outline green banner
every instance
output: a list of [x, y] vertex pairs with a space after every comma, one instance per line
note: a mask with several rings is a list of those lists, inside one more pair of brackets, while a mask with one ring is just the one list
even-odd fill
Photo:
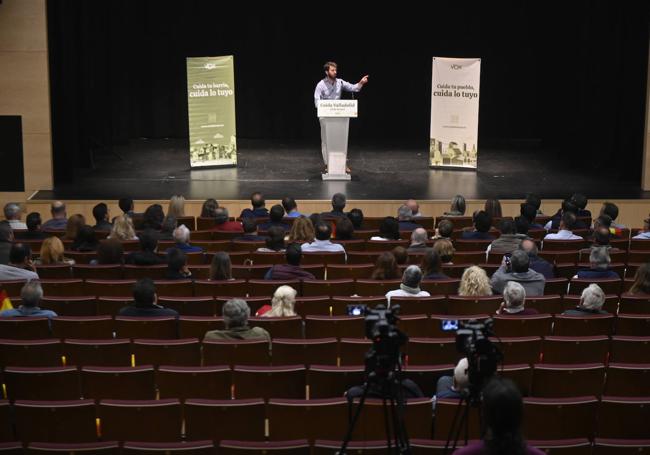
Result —
[[237, 163], [234, 74], [233, 56], [223, 56], [219, 57], [195, 57], [187, 58], [188, 102], [190, 161], [192, 167], [233, 165]]

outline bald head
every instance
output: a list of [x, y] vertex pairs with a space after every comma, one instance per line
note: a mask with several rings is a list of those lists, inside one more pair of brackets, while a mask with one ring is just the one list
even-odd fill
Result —
[[404, 205], [405, 205], [410, 209], [411, 209], [413, 215], [415, 215], [419, 213], [419, 205], [416, 200], [412, 199], [408, 199], [405, 203]]
[[67, 218], [66, 212], [66, 208], [65, 204], [61, 201], [56, 201], [51, 204], [51, 213], [53, 218]]
[[411, 237], [411, 243], [412, 245], [419, 244], [423, 244], [426, 242], [427, 238], [427, 231], [423, 228], [417, 228], [412, 232]]
[[525, 252], [530, 255], [536, 255], [538, 251], [536, 243], [533, 240], [529, 239], [524, 239], [520, 244], [519, 248]]

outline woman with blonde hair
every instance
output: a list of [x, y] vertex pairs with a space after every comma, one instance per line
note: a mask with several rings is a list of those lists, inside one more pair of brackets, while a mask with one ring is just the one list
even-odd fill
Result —
[[52, 236], [45, 239], [42, 244], [40, 251], [40, 257], [34, 262], [38, 265], [46, 265], [63, 264], [74, 265], [75, 261], [64, 257], [64, 246], [62, 241], [57, 236]]
[[175, 195], [170, 198], [168, 209], [167, 216], [171, 215], [177, 218], [185, 216], [184, 209], [185, 200], [184, 196], [180, 195]]
[[287, 241], [288, 244], [293, 243], [313, 243], [315, 236], [315, 232], [314, 227], [312, 223], [307, 217], [302, 216], [295, 219], [290, 230]]
[[489, 279], [485, 270], [478, 266], [470, 266], [463, 273], [458, 291], [458, 295], [463, 296], [488, 296], [492, 295], [492, 290]]
[[67, 222], [66, 232], [62, 238], [64, 240], [75, 240], [80, 229], [86, 224], [84, 215], [79, 214], [74, 215], [70, 216]]
[[257, 316], [268, 317], [287, 317], [296, 316], [295, 310], [294, 310], [297, 291], [293, 288], [287, 285], [284, 285], [277, 288], [273, 294], [271, 306], [266, 305], [260, 308], [256, 314]]
[[433, 247], [433, 251], [438, 254], [443, 265], [449, 265], [453, 264], [452, 261], [455, 250], [451, 241], [446, 239], [439, 239], [435, 241]]
[[121, 241], [138, 240], [138, 237], [136, 236], [131, 217], [123, 215], [119, 215], [121, 216], [116, 217], [114, 221], [113, 227], [109, 236], [107, 237], [110, 239], [115, 239]]

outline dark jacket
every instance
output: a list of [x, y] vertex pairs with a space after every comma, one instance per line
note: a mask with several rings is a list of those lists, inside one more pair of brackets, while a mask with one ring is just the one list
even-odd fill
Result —
[[281, 280], [304, 279], [312, 280], [315, 279], [314, 275], [300, 268], [300, 266], [296, 266], [287, 264], [276, 264], [269, 269], [264, 278], [268, 280]]
[[149, 306], [145, 307], [139, 307], [134, 305], [130, 305], [120, 309], [119, 314], [120, 316], [139, 317], [152, 317], [169, 316], [178, 317], [178, 312], [172, 309], [163, 307], [158, 305]]
[[265, 208], [256, 208], [254, 209], [250, 208], [246, 208], [241, 212], [240, 217], [240, 218], [251, 217], [261, 218], [262, 217], [268, 217], [269, 213], [267, 209]]
[[466, 231], [461, 234], [461, 239], [474, 240], [493, 240], [494, 238], [495, 237], [488, 232], [472, 231]]
[[14, 233], [16, 240], [41, 240], [51, 236], [46, 233], [37, 229], [36, 231], [15, 231]]
[[422, 226], [418, 224], [411, 221], [400, 221], [398, 222], [399, 226], [399, 230], [407, 231], [411, 231], [422, 227]]
[[244, 235], [237, 237], [236, 237], [231, 240], [236, 241], [252, 241], [250, 242], [264, 241], [268, 238], [267, 237], [254, 234], [244, 234]]
[[432, 273], [423, 277], [423, 280], [442, 280], [449, 279], [449, 277], [443, 273]]
[[271, 221], [258, 225], [258, 229], [262, 230], [263, 231], [267, 231], [272, 227], [276, 226], [281, 228], [285, 230], [286, 231], [290, 230], [290, 226], [287, 224], [279, 222], [269, 222]]
[[113, 225], [109, 222], [104, 220], [99, 222], [92, 228], [96, 231], [109, 231], [111, 230]]
[[10, 251], [13, 244], [11, 242], [5, 241], [0, 241], [0, 264], [8, 264], [9, 262]]
[[610, 314], [606, 311], [602, 310], [592, 310], [579, 306], [575, 308], [567, 310], [562, 313], [563, 315], [574, 316], [589, 316], [594, 315], [605, 314], [603, 315]]
[[618, 273], [610, 269], [585, 269], [577, 271], [577, 277], [580, 279], [604, 279], [611, 278], [620, 279]]
[[538, 256], [529, 254], [529, 268], [543, 275], [547, 279], [555, 277], [555, 270], [554, 265], [542, 258]]
[[162, 264], [166, 262], [164, 258], [151, 251], [136, 251], [127, 255], [125, 262], [128, 264], [140, 266], [148, 266]]

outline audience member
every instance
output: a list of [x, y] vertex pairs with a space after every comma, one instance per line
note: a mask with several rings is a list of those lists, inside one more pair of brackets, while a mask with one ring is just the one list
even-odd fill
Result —
[[444, 212], [444, 216], [464, 216], [466, 209], [466, 203], [465, 198], [461, 195], [456, 195], [451, 201], [450, 209], [448, 212]]
[[555, 278], [555, 266], [546, 260], [538, 256], [538, 249], [536, 243], [530, 239], [523, 239], [519, 247], [519, 248], [528, 254], [529, 258], [529, 268], [543, 275], [546, 279]]
[[171, 248], [167, 250], [167, 267], [166, 279], [171, 280], [181, 280], [190, 279], [192, 275], [187, 265], [187, 257], [184, 251], [178, 248]]
[[[126, 241], [139, 240], [135, 233], [132, 218], [124, 215], [121, 215], [115, 218], [111, 232], [108, 238], [117, 240], [122, 241]], [[154, 229], [149, 227], [148, 227], [150, 229]]]
[[[227, 208], [223, 207], [218, 207], [220, 208], [215, 209], [215, 224], [212, 230], [224, 231], [231, 232], [243, 232], [242, 223], [234, 221], [229, 221], [229, 214]], [[256, 217], [250, 215], [241, 218], [251, 218], [254, 222]]]
[[473, 218], [473, 222], [474, 228], [472, 231], [464, 231], [461, 236], [461, 239], [482, 240], [489, 240], [494, 239], [494, 236], [489, 232], [491, 228], [492, 223], [492, 219], [490, 215], [485, 211], [479, 211], [474, 214]]
[[9, 255], [8, 264], [0, 264], [0, 281], [21, 280], [38, 280], [39, 277], [33, 264], [31, 248], [26, 244], [16, 243], [11, 246]]
[[64, 256], [64, 246], [62, 241], [57, 236], [52, 236], [42, 241], [39, 258], [33, 262], [37, 265], [55, 265], [57, 264], [74, 265], [75, 261]]
[[453, 231], [454, 230], [454, 226], [452, 221], [448, 219], [444, 219], [439, 221], [435, 231], [436, 231], [435, 235], [432, 237], [434, 240], [443, 239], [451, 240]]
[[617, 205], [611, 202], [604, 202], [599, 215], [607, 215], [612, 219], [611, 227], [618, 229], [625, 229], [624, 225], [616, 223], [616, 218], [617, 220], [619, 214], [619, 210]]
[[525, 218], [528, 222], [529, 226], [529, 230], [539, 230], [544, 229], [544, 226], [536, 222], [537, 210], [532, 204], [526, 203], [522, 203], [520, 207], [520, 215]]
[[605, 294], [601, 288], [596, 283], [592, 283], [582, 291], [579, 305], [576, 308], [567, 310], [562, 313], [563, 315], [576, 316], [588, 316], [596, 314], [610, 314], [606, 311], [602, 310], [605, 300]]
[[97, 248], [97, 259], [91, 261], [91, 264], [96, 265], [123, 265], [123, 255], [124, 253], [122, 244], [119, 240], [113, 239], [107, 239], [100, 242]]
[[49, 235], [41, 230], [42, 220], [40, 214], [36, 212], [32, 212], [27, 215], [26, 219], [27, 231], [14, 234], [18, 234], [17, 237], [23, 240], [41, 240], [47, 238]]
[[424, 252], [431, 248], [426, 244], [428, 235], [427, 232], [424, 228], [419, 227], [412, 231], [411, 236], [411, 242], [407, 250], [409, 253]]
[[644, 219], [644, 225], [642, 231], [640, 232], [636, 235], [631, 238], [635, 239], [646, 240], [650, 239], [650, 215]]
[[79, 213], [74, 215], [70, 216], [67, 222], [65, 233], [62, 237], [63, 240], [72, 240], [76, 239], [78, 233], [81, 227], [86, 226], [85, 217]]
[[175, 229], [173, 235], [175, 243], [175, 247], [181, 250], [186, 253], [198, 253], [203, 252], [203, 248], [196, 246], [192, 246], [190, 243], [190, 230], [185, 225], [181, 225]]
[[420, 266], [423, 273], [423, 280], [442, 280], [450, 278], [442, 272], [442, 262], [438, 253], [431, 249], [425, 253]]
[[397, 263], [399, 266], [406, 265], [408, 261], [408, 254], [407, 249], [401, 246], [395, 246], [391, 251], [395, 258]]
[[18, 308], [8, 309], [4, 311], [0, 312], [0, 317], [46, 317], [50, 319], [58, 315], [53, 311], [45, 309], [41, 309], [39, 306], [43, 297], [43, 290], [39, 281], [35, 280], [26, 282], [23, 286], [20, 293], [21, 303]]
[[453, 376], [444, 375], [438, 379], [436, 387], [436, 393], [433, 398], [434, 408], [435, 406], [435, 402], [439, 399], [460, 399], [467, 390], [469, 383], [469, 378], [468, 373], [469, 367], [467, 358], [462, 358], [457, 364], [453, 372]]
[[332, 209], [330, 212], [323, 212], [321, 215], [326, 218], [341, 217], [345, 217], [346, 215], [344, 211], [347, 201], [346, 196], [341, 193], [335, 193], [332, 197], [331, 201]]
[[259, 252], [285, 252], [285, 240], [284, 242], [285, 231], [282, 227], [278, 226], [272, 226], [268, 231], [268, 236], [265, 242], [266, 242], [265, 247], [261, 247], [256, 250]]
[[134, 284], [132, 294], [133, 292], [134, 303], [120, 309], [119, 316], [136, 317], [159, 317], [163, 316], [178, 317], [178, 312], [172, 309], [161, 307], [158, 303], [158, 298], [154, 282], [149, 278], [144, 278], [139, 280]]
[[256, 314], [256, 316], [269, 317], [291, 317], [296, 316], [295, 307], [297, 292], [295, 289], [287, 285], [282, 285], [277, 288], [274, 293], [272, 298], [271, 305], [265, 305], [260, 308]]
[[491, 282], [492, 289], [495, 293], [502, 294], [508, 281], [514, 281], [519, 283], [524, 287], [527, 296], [540, 296], [544, 294], [545, 280], [543, 275], [533, 270], [529, 269], [529, 257], [527, 253], [519, 249], [513, 251], [510, 258], [505, 257], [499, 269], [492, 275]]
[[112, 227], [112, 223], [109, 222], [109, 211], [108, 207], [106, 203], [101, 202], [94, 206], [92, 212], [96, 222], [92, 229], [99, 231], [111, 231]]
[[650, 295], [650, 261], [645, 263], [641, 264], [635, 273], [634, 281], [629, 291], [628, 290], [629, 294], [638, 295]]
[[489, 279], [484, 269], [478, 266], [470, 266], [463, 271], [458, 291], [458, 295], [463, 296], [489, 296], [493, 294]]
[[13, 230], [27, 230], [27, 225], [21, 221], [21, 215], [22, 211], [20, 205], [17, 203], [11, 202], [4, 205], [4, 214], [5, 218], [8, 222]]
[[286, 213], [286, 217], [291, 218], [295, 218], [303, 216], [297, 209], [297, 203], [293, 197], [286, 196], [282, 199], [281, 203]]
[[178, 226], [176, 216], [172, 215], [165, 216], [161, 225], [160, 230], [158, 233], [158, 239], [163, 241], [174, 240], [174, 231]]
[[589, 258], [590, 266], [588, 269], [581, 269], [577, 271], [576, 277], [580, 279], [606, 279], [606, 278], [621, 279], [618, 273], [610, 268], [611, 261], [608, 249], [604, 247], [600, 247], [591, 249]]
[[202, 205], [200, 217], [203, 218], [214, 218], [216, 214], [215, 212], [219, 205], [217, 201], [213, 198], [207, 198]]
[[71, 250], [76, 251], [83, 252], [87, 252], [96, 251], [99, 245], [99, 240], [98, 240], [92, 227], [86, 225], [80, 228], [71, 246]]
[[537, 310], [533, 308], [525, 308], [526, 293], [524, 287], [519, 283], [515, 281], [509, 281], [506, 285], [503, 292], [503, 301], [496, 313], [503, 316], [518, 316], [538, 314]]
[[398, 265], [394, 255], [390, 252], [384, 252], [379, 255], [375, 264], [375, 268], [372, 273], [370, 278], [374, 280], [391, 280], [400, 278], [400, 273]]
[[563, 213], [559, 227], [559, 231], [556, 233], [550, 233], [545, 236], [543, 240], [583, 240], [583, 238], [572, 233], [572, 231], [575, 227], [576, 223], [576, 216], [572, 211]]
[[288, 231], [291, 227], [287, 224], [282, 222], [285, 214], [284, 208], [280, 205], [277, 204], [272, 206], [269, 215], [270, 219], [268, 222], [262, 223], [259, 227], [260, 230], [266, 231], [273, 227], [278, 227], [283, 229], [283, 231]]
[[156, 232], [148, 228], [147, 230], [143, 231], [139, 237], [140, 250], [131, 252], [126, 256], [125, 261], [128, 264], [140, 266], [150, 266], [162, 264], [165, 262], [164, 258], [160, 256], [156, 253], [158, 242]]
[[410, 231], [414, 230], [421, 227], [420, 225], [412, 221], [413, 215], [411, 210], [407, 205], [403, 205], [398, 208], [397, 217], [398, 221], [399, 230]]
[[588, 198], [584, 195], [579, 193], [575, 193], [571, 196], [570, 200], [577, 208], [576, 217], [591, 217], [591, 212], [585, 209], [588, 203]]
[[258, 227], [256, 219], [252, 217], [244, 217], [241, 222], [241, 226], [243, 230], [243, 235], [233, 238], [233, 241], [243, 242], [241, 241], [250, 242], [254, 242], [265, 241], [267, 237], [258, 235]]
[[10, 224], [4, 220], [0, 222], [0, 264], [8, 264], [11, 249], [14, 242], [14, 234]]
[[205, 334], [204, 340], [235, 340], [258, 339], [264, 339], [270, 342], [271, 338], [270, 334], [264, 329], [260, 327], [250, 327], [248, 324], [248, 319], [250, 315], [250, 308], [245, 300], [234, 298], [229, 300], [223, 305], [222, 312], [225, 329], [209, 331]]
[[302, 216], [295, 219], [293, 223], [290, 231], [288, 237], [288, 243], [312, 243], [315, 238], [315, 233], [314, 226], [308, 218]]
[[257, 192], [252, 193], [250, 199], [252, 208], [247, 208], [242, 211], [239, 218], [251, 217], [258, 218], [264, 218], [269, 216], [269, 212], [265, 207], [265, 198], [261, 192], [255, 191]]
[[134, 213], [134, 202], [132, 198], [120, 198], [118, 202], [118, 205], [123, 214], [130, 217], [133, 217]]
[[418, 202], [414, 199], [409, 199], [403, 204], [406, 205], [412, 212], [412, 216], [413, 218], [417, 218], [422, 217], [422, 216]]
[[452, 242], [450, 240], [442, 239], [438, 239], [433, 245], [433, 249], [439, 256], [441, 260], [443, 265], [452, 265], [453, 256], [455, 252]]
[[497, 199], [487, 199], [484, 206], [484, 211], [488, 214], [491, 219], [502, 218], [502, 207], [500, 201]]
[[185, 200], [184, 196], [180, 195], [173, 195], [170, 199], [168, 207], [167, 215], [171, 215], [178, 219], [180, 217], [185, 217]]
[[397, 219], [393, 217], [385, 217], [380, 224], [379, 229], [379, 235], [371, 237], [370, 240], [388, 241], [389, 240], [400, 240], [399, 223]]
[[410, 265], [405, 270], [402, 277], [402, 282], [399, 289], [390, 291], [386, 293], [387, 302], [390, 308], [391, 297], [426, 297], [431, 296], [429, 292], [420, 289], [420, 284], [423, 278], [422, 270], [417, 265]]
[[[142, 229], [152, 229], [156, 231], [160, 231], [164, 220], [165, 216], [162, 206], [159, 204], [151, 204], [145, 211], [142, 218]], [[114, 220], [114, 225], [119, 218], [119, 217]], [[126, 218], [132, 219], [133, 217], [127, 217]], [[172, 214], [175, 220], [176, 217]]]
[[302, 250], [300, 245], [292, 242], [286, 249], [285, 255], [287, 263], [285, 264], [275, 264], [269, 269], [264, 278], [268, 280], [288, 280], [299, 279], [314, 280], [315, 276], [311, 273], [301, 268], [300, 265], [302, 257]]
[[233, 279], [232, 272], [232, 266], [230, 257], [228, 253], [222, 251], [218, 251], [213, 257], [210, 267], [210, 275], [209, 279], [216, 281], [225, 281]]
[[348, 212], [347, 217], [349, 218], [353, 225], [355, 230], [362, 230], [363, 228], [364, 215], [362, 210], [357, 208], [354, 208]]
[[56, 201], [51, 204], [51, 210], [50, 210], [52, 218], [44, 223], [43, 222], [42, 229], [46, 231], [61, 231], [66, 229], [67, 223], [67, 218], [66, 207], [64, 203], [60, 201]]
[[516, 233], [516, 227], [514, 221], [505, 217], [499, 224], [499, 230], [501, 234], [498, 239], [493, 240], [486, 250], [488, 254], [491, 252], [501, 254], [509, 254], [518, 248], [523, 238], [527, 237]]
[[329, 223], [325, 222], [320, 222], [315, 227], [315, 240], [310, 243], [302, 245], [302, 252], [341, 252], [345, 253], [344, 247], [340, 244], [331, 242], [331, 228]]

